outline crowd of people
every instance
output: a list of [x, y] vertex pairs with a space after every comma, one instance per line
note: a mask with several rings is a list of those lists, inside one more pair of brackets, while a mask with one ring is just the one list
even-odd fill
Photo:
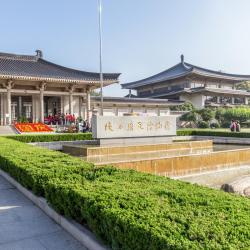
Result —
[[231, 123], [230, 128], [231, 132], [240, 132], [240, 128], [241, 130], [240, 125], [239, 121], [232, 120]]
[[75, 124], [76, 122], [76, 118], [74, 114], [73, 115], [71, 114], [65, 113], [67, 114], [59, 114], [51, 115], [51, 114], [47, 116], [44, 120], [45, 124], [50, 125], [66, 125]]
[[80, 132], [88, 132], [91, 130], [89, 122], [86, 120], [81, 119], [80, 117], [76, 118], [74, 114], [71, 114], [68, 113], [64, 114], [59, 114], [51, 115], [51, 114], [44, 118], [44, 123], [48, 125], [56, 125], [63, 126], [73, 131]]

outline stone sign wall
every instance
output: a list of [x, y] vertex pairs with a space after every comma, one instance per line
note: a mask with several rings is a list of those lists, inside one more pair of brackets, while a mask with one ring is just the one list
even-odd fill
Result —
[[119, 117], [109, 116], [94, 116], [92, 119], [92, 128], [93, 138], [97, 139], [120, 138], [125, 138], [148, 137], [155, 137], [172, 136], [176, 135], [176, 116], [154, 116], [150, 117], [138, 116], [123, 116]]

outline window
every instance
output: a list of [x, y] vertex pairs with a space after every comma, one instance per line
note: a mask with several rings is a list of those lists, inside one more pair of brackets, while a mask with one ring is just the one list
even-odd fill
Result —
[[24, 113], [26, 118], [28, 119], [32, 117], [32, 113], [31, 115], [32, 111], [32, 104], [30, 103], [25, 103], [23, 104], [24, 108]]

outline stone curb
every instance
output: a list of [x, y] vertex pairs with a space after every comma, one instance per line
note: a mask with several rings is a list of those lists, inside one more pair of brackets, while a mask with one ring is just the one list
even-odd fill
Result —
[[173, 137], [174, 142], [175, 141], [190, 140], [205, 140], [210, 139], [208, 140], [213, 140], [214, 143], [221, 144], [235, 144], [250, 145], [250, 138], [246, 138], [232, 137], [228, 137], [210, 136], [198, 136], [194, 135], [196, 136], [179, 136]]
[[38, 197], [35, 195], [30, 191], [25, 188], [5, 172], [0, 169], [0, 175], [6, 179], [8, 181], [36, 205], [52, 219], [63, 228], [76, 239], [80, 242], [89, 250], [107, 250], [108, 248], [98, 241], [94, 235], [94, 234], [84, 227], [74, 221], [71, 221], [62, 216], [49, 206], [47, 202], [44, 198]]

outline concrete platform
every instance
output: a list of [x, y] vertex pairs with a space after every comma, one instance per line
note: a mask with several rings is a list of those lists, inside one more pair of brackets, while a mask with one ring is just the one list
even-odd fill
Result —
[[13, 135], [17, 134], [16, 130], [11, 126], [0, 126], [0, 136]]
[[86, 250], [86, 248], [46, 215], [37, 207], [1, 176], [0, 177], [0, 250], [67, 250]]

